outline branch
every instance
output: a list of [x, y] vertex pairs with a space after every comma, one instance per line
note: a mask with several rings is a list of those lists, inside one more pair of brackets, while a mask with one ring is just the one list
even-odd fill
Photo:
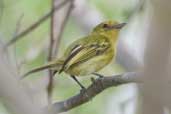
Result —
[[46, 14], [39, 19], [37, 20], [39, 21], [37, 21], [30, 26], [26, 29], [22, 31], [22, 32], [17, 35], [12, 39], [8, 42], [7, 43], [5, 47], [8, 47], [20, 39], [24, 36], [31, 32], [32, 31], [40, 25], [45, 21], [56, 11], [63, 7], [66, 3], [70, 1], [71, 0], [65, 0], [65, 1], [58, 5], [56, 7]]
[[67, 111], [83, 104], [89, 101], [94, 97], [106, 89], [113, 86], [118, 86], [124, 84], [130, 83], [134, 83], [141, 82], [138, 76], [139, 73], [131, 72], [129, 73], [118, 75], [105, 77], [103, 78], [99, 78], [95, 80], [93, 80], [93, 83], [88, 87], [86, 91], [81, 92], [78, 94], [66, 100], [59, 102], [54, 103], [52, 108], [55, 113], [58, 113]]
[[[50, 29], [50, 39], [49, 48], [48, 59], [47, 57], [48, 61], [51, 61], [52, 60], [54, 43], [54, 38], [55, 40], [54, 35], [54, 17], [55, 13], [54, 12], [51, 16]], [[48, 104], [51, 104], [51, 99], [53, 84], [53, 71], [49, 69], [49, 70], [48, 74], [49, 73], [48, 77], [49, 75], [49, 80], [47, 88], [47, 93], [48, 97], [47, 95], [48, 99]], [[55, 0], [52, 0], [52, 9], [54, 9], [55, 5], [54, 6]]]
[[[66, 3], [66, 9], [67, 7], [66, 12], [65, 10], [61, 12], [65, 12], [67, 13], [63, 15], [64, 16], [58, 14], [61, 14], [59, 13], [53, 13], [53, 15], [51, 17], [51, 23], [50, 40], [49, 48], [48, 61], [54, 60], [52, 59], [55, 57], [57, 57], [58, 51], [60, 40], [62, 36], [65, 26], [68, 20], [73, 7], [74, 1], [75, 0], [70, 1], [69, 3], [68, 1], [68, 6]], [[53, 84], [53, 71], [51, 70], [49, 70], [49, 81], [47, 89], [48, 91], [48, 98], [49, 104], [51, 100], [50, 100], [52, 92]], [[52, 9], [57, 6], [57, 5], [61, 3], [61, 1], [53, 0], [52, 1]], [[63, 17], [63, 19], [61, 23], [60, 24], [59, 17], [59, 16]], [[58, 22], [60, 26], [57, 26], [56, 28], [57, 23]]]
[[54, 44], [54, 52], [53, 52], [55, 57], [56, 55], [57, 57], [59, 46], [60, 40], [63, 34], [64, 29], [66, 24], [68, 20], [72, 10], [74, 6], [74, 0], [72, 1], [69, 2], [71, 3], [67, 3], [70, 5], [66, 7], [68, 8], [65, 10], [67, 10], [65, 15], [61, 24], [61, 26], [57, 35], [56, 36], [56, 40]]
[[[14, 36], [13, 34], [14, 38], [18, 33], [21, 26], [21, 22], [23, 18], [24, 14], [22, 14], [19, 18], [16, 24], [16, 29], [15, 27]], [[18, 61], [17, 57], [17, 53], [16, 50], [17, 52], [16, 48], [17, 48], [15, 44], [14, 47], [14, 59], [16, 67], [16, 71], [19, 75], [19, 68], [20, 70]]]

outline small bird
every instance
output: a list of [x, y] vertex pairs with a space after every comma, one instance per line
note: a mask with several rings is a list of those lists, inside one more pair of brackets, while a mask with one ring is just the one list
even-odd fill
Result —
[[101, 23], [96, 26], [89, 35], [79, 39], [72, 43], [66, 50], [64, 54], [61, 58], [50, 61], [50, 62], [43, 66], [41, 66], [30, 71], [23, 75], [22, 78], [23, 78], [29, 75], [29, 74], [37, 72], [46, 69], [50, 69], [54, 71], [54, 74], [58, 72], [59, 73], [64, 72], [68, 74], [79, 84], [81, 88], [85, 89], [83, 85], [77, 80], [76, 76], [85, 76], [91, 74], [93, 74], [99, 76], [103, 76], [97, 73], [97, 72], [103, 68], [110, 63], [113, 58], [115, 58], [116, 54], [116, 49], [118, 38], [119, 31], [124, 27], [126, 23], [117, 23], [119, 22], [109, 20]]

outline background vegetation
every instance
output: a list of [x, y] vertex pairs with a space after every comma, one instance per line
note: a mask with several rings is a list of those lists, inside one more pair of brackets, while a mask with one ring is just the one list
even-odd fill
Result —
[[[88, 29], [84, 29], [77, 21], [76, 18], [81, 20], [81, 15], [79, 18], [71, 14], [64, 30], [60, 44], [59, 52], [59, 56], [63, 54], [63, 52], [70, 43], [75, 40], [81, 37], [86, 35], [90, 32], [92, 27], [98, 23], [103, 20], [107, 20], [112, 19], [117, 20], [121, 22], [127, 22], [130, 16], [134, 11], [137, 6], [137, 0], [85, 0], [77, 0], [75, 2], [80, 3], [84, 1], [84, 5], [89, 8], [88, 12], [97, 12], [100, 16], [98, 20], [92, 21], [87, 18], [87, 25], [91, 25]], [[51, 9], [52, 1], [48, 0], [0, 0], [0, 31], [1, 41], [5, 43], [15, 35], [16, 27], [19, 32], [23, 30], [33, 23], [43, 15]], [[19, 75], [23, 74], [24, 72], [41, 65], [47, 62], [48, 47], [50, 34], [50, 18], [45, 23], [41, 24], [38, 28], [27, 35], [23, 39], [19, 41], [13, 46], [9, 50], [13, 52], [12, 57], [13, 63], [17, 65]], [[102, 114], [106, 113], [110, 114], [115, 113], [119, 114], [125, 111], [129, 114], [135, 109], [136, 99], [136, 89], [134, 84], [129, 84], [123, 86], [109, 89], [104, 92], [96, 97], [86, 104], [85, 104], [66, 113], [77, 114], [93, 113]], [[75, 82], [66, 75], [63, 73], [55, 77], [55, 81], [53, 95], [53, 101], [60, 101], [70, 97], [78, 93], [80, 89]], [[33, 99], [40, 102], [41, 105], [46, 105], [47, 101], [46, 96], [47, 77], [46, 79], [47, 71], [43, 72], [37, 73], [26, 79], [22, 82], [26, 83], [26, 87], [29, 91], [33, 93]], [[125, 71], [123, 66], [113, 61], [111, 64], [101, 71], [102, 74], [108, 75], [113, 74], [117, 74]], [[87, 86], [91, 83], [90, 76], [78, 78], [83, 84]], [[8, 112], [2, 103], [0, 106], [0, 114], [7, 114]], [[75, 4], [75, 8], [80, 7]], [[95, 14], [90, 16], [96, 16]], [[16, 23], [20, 23], [19, 25]]]

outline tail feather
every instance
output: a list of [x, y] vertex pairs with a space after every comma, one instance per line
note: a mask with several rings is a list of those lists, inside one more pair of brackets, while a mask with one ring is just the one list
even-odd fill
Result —
[[55, 61], [51, 62], [43, 66], [38, 67], [27, 72], [21, 77], [22, 79], [33, 73], [35, 73], [43, 70], [52, 68], [56, 70], [54, 71], [59, 71], [61, 68], [63, 64], [63, 62], [61, 61], [53, 62]]

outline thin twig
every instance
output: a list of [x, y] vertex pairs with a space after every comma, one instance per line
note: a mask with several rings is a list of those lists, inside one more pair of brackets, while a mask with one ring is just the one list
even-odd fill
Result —
[[63, 7], [67, 2], [71, 1], [73, 0], [66, 0], [60, 4], [53, 9], [49, 12], [43, 16], [30, 26], [26, 29], [22, 31], [22, 32], [17, 35], [12, 39], [8, 42], [7, 43], [5, 46], [6, 47], [8, 47], [20, 39], [24, 37], [22, 36], [24, 36], [31, 32], [45, 21], [56, 11]]
[[[55, 15], [57, 13], [53, 13], [53, 15], [51, 17], [51, 26], [50, 37], [49, 52], [48, 57], [48, 61], [50, 61], [54, 58], [52, 57], [56, 57], [58, 52], [58, 49], [61, 37], [62, 37], [63, 29], [64, 31], [65, 26], [70, 14], [73, 7], [73, 3], [74, 1], [75, 0], [71, 1], [67, 4], [69, 4], [67, 11], [67, 12], [62, 23], [61, 24], [61, 28], [60, 28], [58, 33], [60, 33], [56, 35], [58, 36], [55, 36], [55, 20], [56, 22]], [[51, 70], [49, 70], [49, 81], [47, 89], [48, 93], [48, 101], [50, 105], [51, 103], [51, 97], [53, 86], [53, 71]], [[56, 4], [55, 5], [55, 0], [52, 0], [52, 9], [54, 8]]]
[[61, 24], [61, 28], [55, 42], [54, 47], [54, 53], [53, 51], [55, 57], [56, 55], [57, 57], [59, 46], [59, 45], [64, 29], [66, 24], [68, 20], [72, 10], [74, 6], [74, 0], [70, 2], [65, 16], [63, 22]]
[[[21, 22], [23, 18], [24, 14], [22, 14], [19, 18], [16, 24], [16, 29], [15, 29], [13, 37], [15, 37], [18, 33], [21, 26]], [[19, 73], [20, 69], [19, 71], [20, 67], [19, 69], [19, 64], [17, 59], [16, 50], [16, 45], [14, 45], [14, 57], [17, 70], [18, 75]]]
[[[54, 12], [51, 16], [50, 27], [50, 41], [49, 48], [48, 61], [51, 61], [52, 60], [53, 50], [54, 38], [55, 40], [54, 35], [54, 17], [55, 13]], [[55, 7], [54, 2], [55, 4], [55, 0], [52, 0], [52, 9]]]
[[93, 83], [88, 87], [86, 91], [83, 91], [76, 95], [66, 100], [59, 102], [54, 103], [52, 108], [55, 113], [58, 113], [67, 111], [72, 109], [85, 103], [89, 101], [97, 95], [106, 89], [113, 86], [117, 86], [129, 83], [141, 83], [140, 76], [139, 78], [139, 73], [131, 72], [129, 73], [122, 74], [120, 75], [110, 76], [102, 78], [99, 78], [93, 81]]
[[[48, 61], [51, 61], [52, 59], [53, 52], [54, 38], [54, 14], [55, 14], [54, 12], [51, 16], [50, 27], [50, 39], [49, 48]], [[53, 71], [49, 69], [49, 73], [48, 71], [49, 75], [49, 80], [47, 88], [48, 102], [49, 106], [51, 103], [51, 98], [53, 86]], [[55, 0], [52, 0], [52, 6], [51, 4], [53, 10], [54, 6], [55, 8], [54, 2], [55, 4]]]

